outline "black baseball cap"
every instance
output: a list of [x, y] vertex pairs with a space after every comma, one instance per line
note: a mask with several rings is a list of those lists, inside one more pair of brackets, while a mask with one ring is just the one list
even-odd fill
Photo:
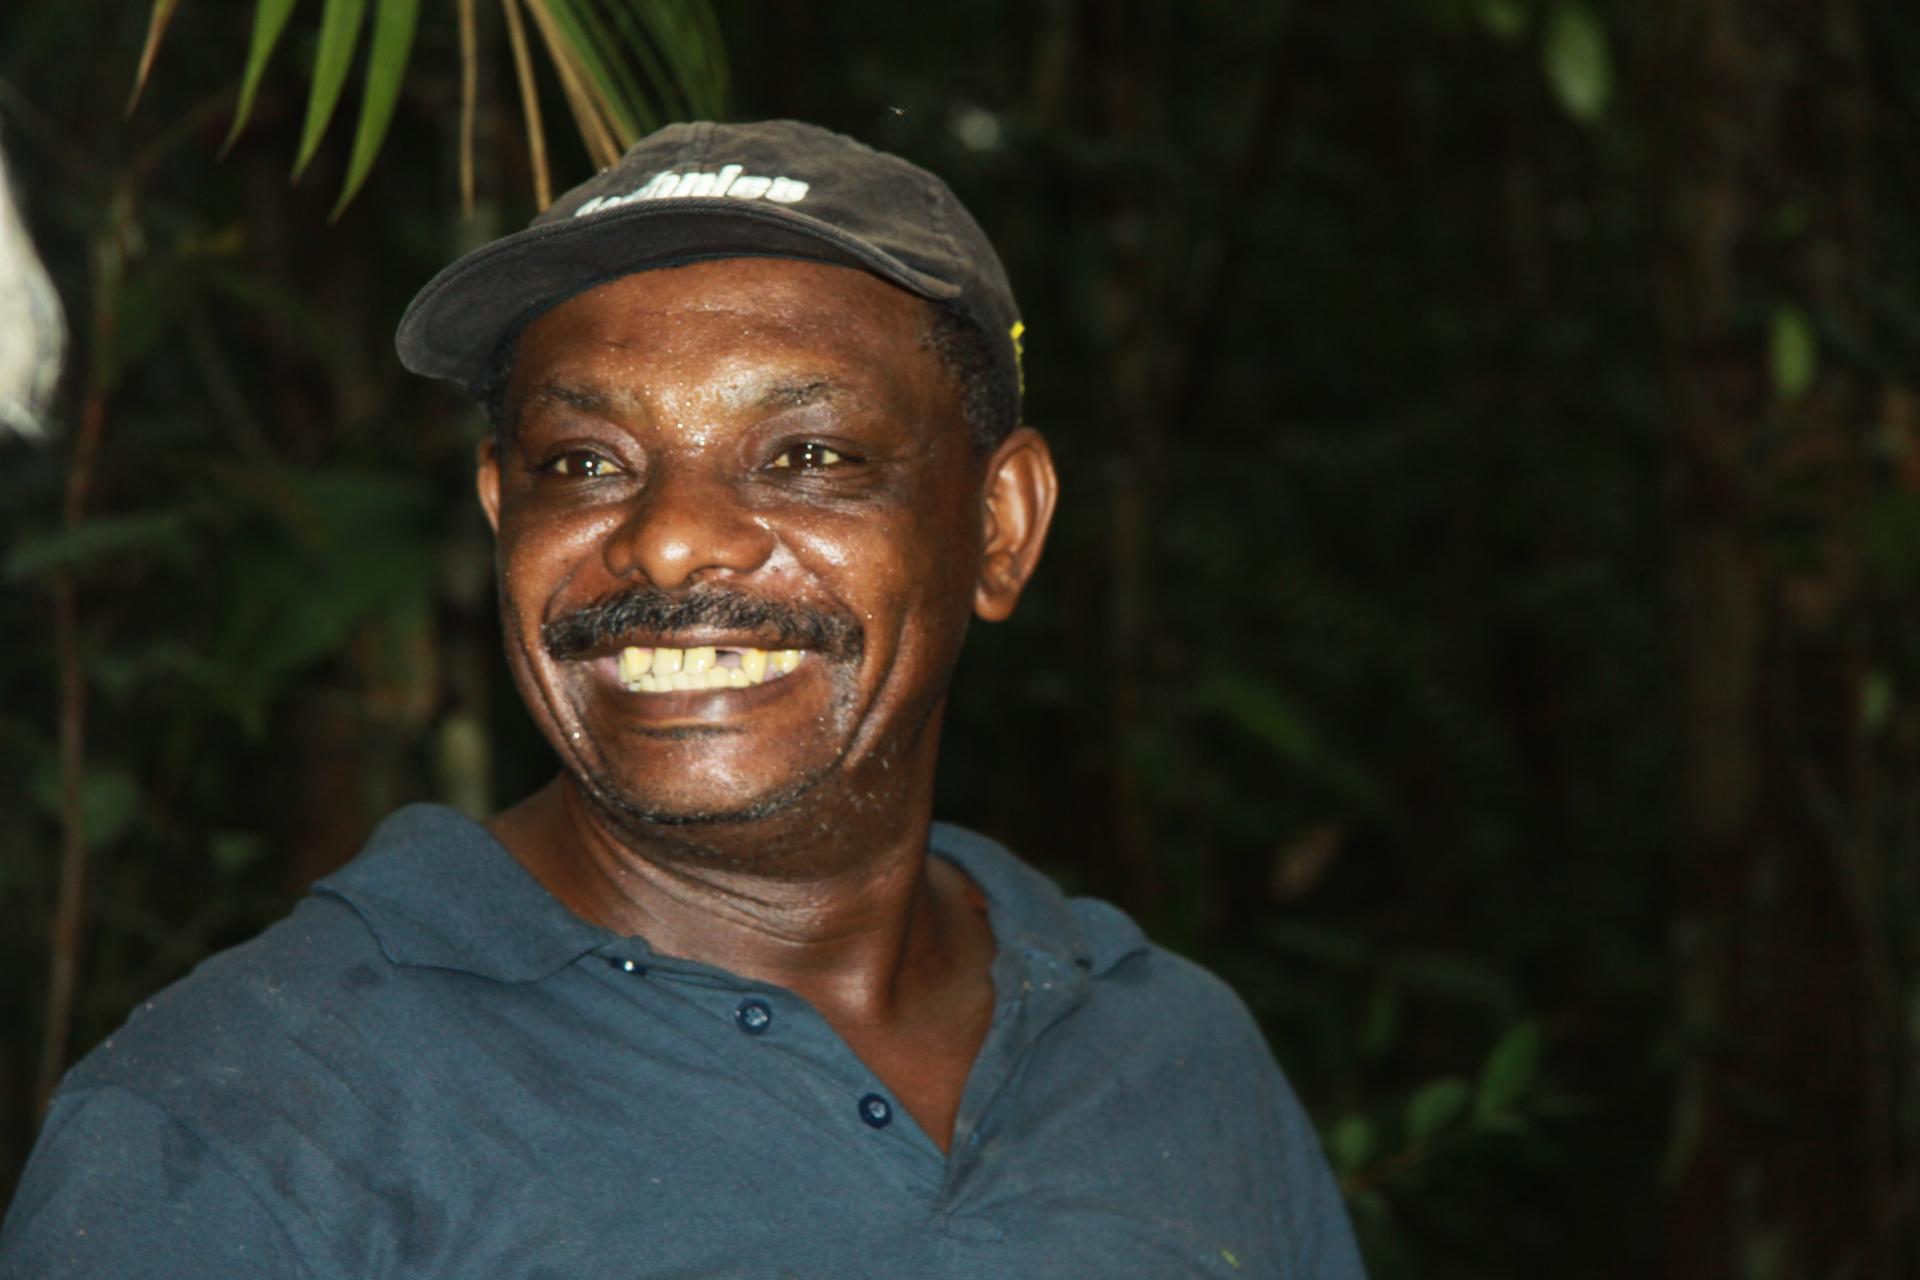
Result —
[[982, 230], [942, 179], [909, 162], [817, 126], [784, 120], [742, 124], [684, 123], [666, 126], [636, 143], [617, 164], [562, 195], [524, 230], [489, 243], [442, 269], [411, 301], [399, 325], [395, 343], [403, 365], [414, 372], [455, 382], [479, 399], [501, 348], [541, 313], [579, 293], [627, 274], [714, 258], [768, 256], [808, 259], [862, 268], [920, 297], [956, 307], [988, 336], [1008, 376], [1018, 379], [1021, 324], [1006, 272]]

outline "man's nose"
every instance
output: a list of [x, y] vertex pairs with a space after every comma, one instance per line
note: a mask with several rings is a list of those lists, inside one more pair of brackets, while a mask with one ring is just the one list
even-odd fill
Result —
[[623, 521], [606, 541], [603, 551], [608, 569], [618, 578], [639, 574], [655, 587], [667, 591], [722, 573], [747, 573], [762, 565], [773, 550], [775, 538], [755, 517], [734, 484], [694, 462], [656, 465]]

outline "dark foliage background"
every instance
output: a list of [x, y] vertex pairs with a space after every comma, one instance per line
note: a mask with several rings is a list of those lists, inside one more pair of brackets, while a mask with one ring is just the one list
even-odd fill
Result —
[[[1360, 5], [977, 0], [938, 6], [721, 3], [734, 116], [797, 115], [847, 131], [946, 173], [1001, 246], [1027, 312], [1028, 417], [1056, 442], [1067, 490], [1054, 545], [1017, 620], [977, 631], [955, 695], [942, 810], [1004, 838], [1077, 890], [1109, 896], [1241, 988], [1325, 1133], [1377, 1276], [1888, 1277], [1919, 1274], [1920, 934], [1920, 402], [1916, 398], [1920, 10], [1903, 0], [1404, 0]], [[0, 804], [0, 1186], [32, 1140], [52, 953], [78, 961], [70, 1059], [161, 985], [275, 917], [398, 802], [434, 797], [480, 813], [533, 787], [550, 767], [497, 660], [487, 535], [468, 492], [477, 413], [398, 369], [389, 340], [402, 305], [437, 266], [532, 214], [520, 119], [498, 10], [482, 5], [478, 209], [459, 215], [455, 26], [428, 7], [392, 137], [360, 198], [329, 226], [347, 149], [336, 137], [289, 187], [314, 33], [296, 26], [241, 142], [219, 161], [247, 31], [231, 5], [183, 4], [139, 111], [121, 118], [147, 15], [110, 0], [15, 0], [0, 11], [0, 120], [29, 215], [77, 331], [54, 448], [0, 443]], [[82, 933], [55, 937], [61, 840], [81, 816], [89, 865]], [[84, 768], [64, 805], [59, 722], [84, 692]], [[549, 129], [562, 186], [590, 170], [577, 141]], [[92, 438], [82, 511], [63, 513], [80, 440]]]

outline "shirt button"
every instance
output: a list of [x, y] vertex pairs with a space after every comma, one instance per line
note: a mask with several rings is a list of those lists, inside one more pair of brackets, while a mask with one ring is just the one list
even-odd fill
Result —
[[758, 998], [748, 998], [740, 1002], [733, 1013], [737, 1023], [744, 1032], [753, 1035], [763, 1034], [770, 1026], [773, 1016], [771, 1008], [765, 1001]]
[[641, 976], [645, 975], [645, 968], [629, 958], [621, 957], [610, 957], [610, 963], [615, 969], [625, 973]]
[[872, 1128], [879, 1129], [886, 1127], [892, 1119], [892, 1109], [887, 1100], [877, 1094], [868, 1094], [861, 1098], [858, 1107], [860, 1118]]

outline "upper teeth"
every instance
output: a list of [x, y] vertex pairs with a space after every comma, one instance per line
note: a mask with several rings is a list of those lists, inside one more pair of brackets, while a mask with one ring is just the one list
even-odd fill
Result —
[[631, 692], [657, 692], [716, 688], [741, 688], [779, 678], [795, 669], [804, 657], [801, 650], [768, 651], [751, 648], [721, 648], [706, 646], [683, 649], [663, 647], [626, 647], [619, 653], [618, 668], [619, 681]]

